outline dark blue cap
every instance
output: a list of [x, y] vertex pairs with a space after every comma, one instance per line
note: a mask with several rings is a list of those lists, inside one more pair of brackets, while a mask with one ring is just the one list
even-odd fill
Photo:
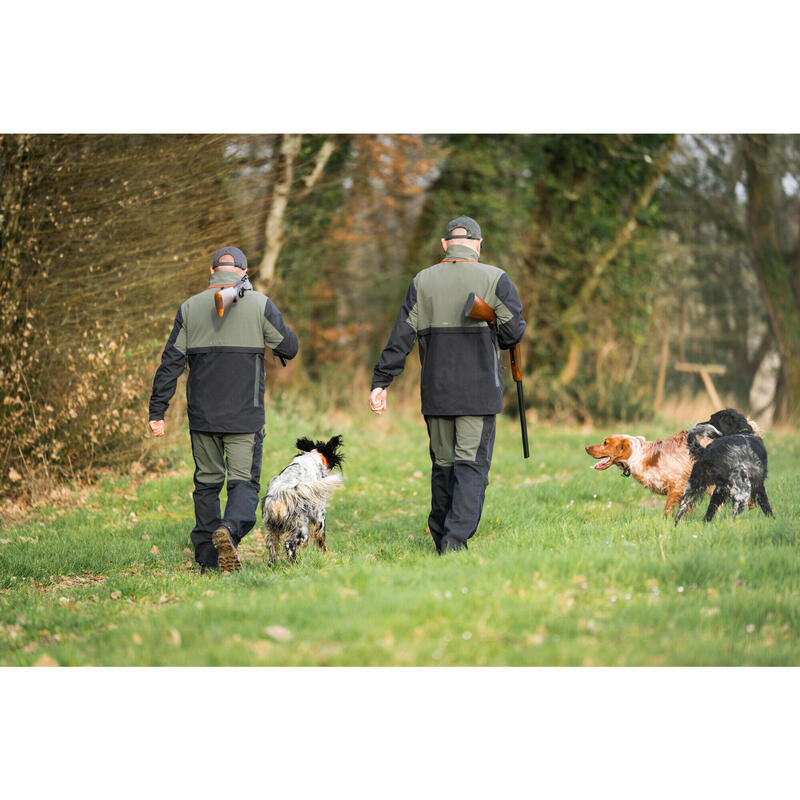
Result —
[[[215, 254], [213, 260], [213, 268], [229, 266], [234, 266], [243, 270], [247, 270], [247, 260], [243, 252], [238, 248], [231, 246], [227, 246], [218, 250]], [[225, 255], [229, 255], [233, 257], [234, 262], [232, 265], [219, 263], [220, 258]]]

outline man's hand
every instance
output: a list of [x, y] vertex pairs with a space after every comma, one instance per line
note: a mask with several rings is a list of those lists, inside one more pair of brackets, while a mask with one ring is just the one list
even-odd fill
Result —
[[153, 434], [157, 437], [164, 436], [165, 430], [165, 424], [164, 420], [152, 420], [148, 423]]
[[385, 411], [387, 407], [386, 396], [387, 398], [387, 392], [385, 388], [376, 387], [371, 393], [369, 398], [370, 408], [373, 412], [379, 415]]

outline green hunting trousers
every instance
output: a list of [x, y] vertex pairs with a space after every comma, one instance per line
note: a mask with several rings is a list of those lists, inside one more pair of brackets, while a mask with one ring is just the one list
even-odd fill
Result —
[[[259, 497], [264, 428], [256, 433], [214, 433], [190, 431], [193, 455], [195, 464], [193, 497], [194, 501], [196, 524], [191, 534], [196, 560], [199, 564], [209, 567], [217, 567], [217, 552], [212, 543], [212, 532], [220, 526], [227, 527], [236, 544], [254, 527]], [[221, 518], [219, 495], [227, 475], [227, 501], [224, 514]]]
[[425, 415], [430, 441], [430, 453], [432, 465], [431, 482], [431, 508], [428, 525], [438, 553], [466, 548], [468, 539], [474, 534], [480, 521], [491, 462], [496, 426], [496, 415], [474, 416], [433, 416]]

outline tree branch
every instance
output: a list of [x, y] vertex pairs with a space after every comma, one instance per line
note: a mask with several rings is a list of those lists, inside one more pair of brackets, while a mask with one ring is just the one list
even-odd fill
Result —
[[338, 144], [333, 137], [328, 137], [324, 141], [316, 155], [313, 168], [304, 179], [304, 187], [299, 196], [299, 199], [303, 199], [309, 195], [321, 177], [330, 158], [337, 149]]
[[616, 235], [608, 248], [595, 259], [583, 281], [583, 285], [571, 304], [561, 316], [562, 326], [572, 325], [580, 316], [597, 287], [607, 267], [631, 239], [638, 225], [637, 216], [649, 203], [665, 170], [677, 142], [677, 135], [672, 135], [667, 145], [654, 165], [653, 173], [641, 190], [637, 200], [632, 206], [624, 223], [618, 230]]

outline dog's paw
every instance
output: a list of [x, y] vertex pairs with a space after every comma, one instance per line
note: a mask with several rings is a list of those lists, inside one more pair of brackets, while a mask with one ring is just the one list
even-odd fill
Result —
[[285, 541], [284, 546], [288, 558], [291, 563], [295, 563], [296, 559], [296, 548], [291, 541]]

